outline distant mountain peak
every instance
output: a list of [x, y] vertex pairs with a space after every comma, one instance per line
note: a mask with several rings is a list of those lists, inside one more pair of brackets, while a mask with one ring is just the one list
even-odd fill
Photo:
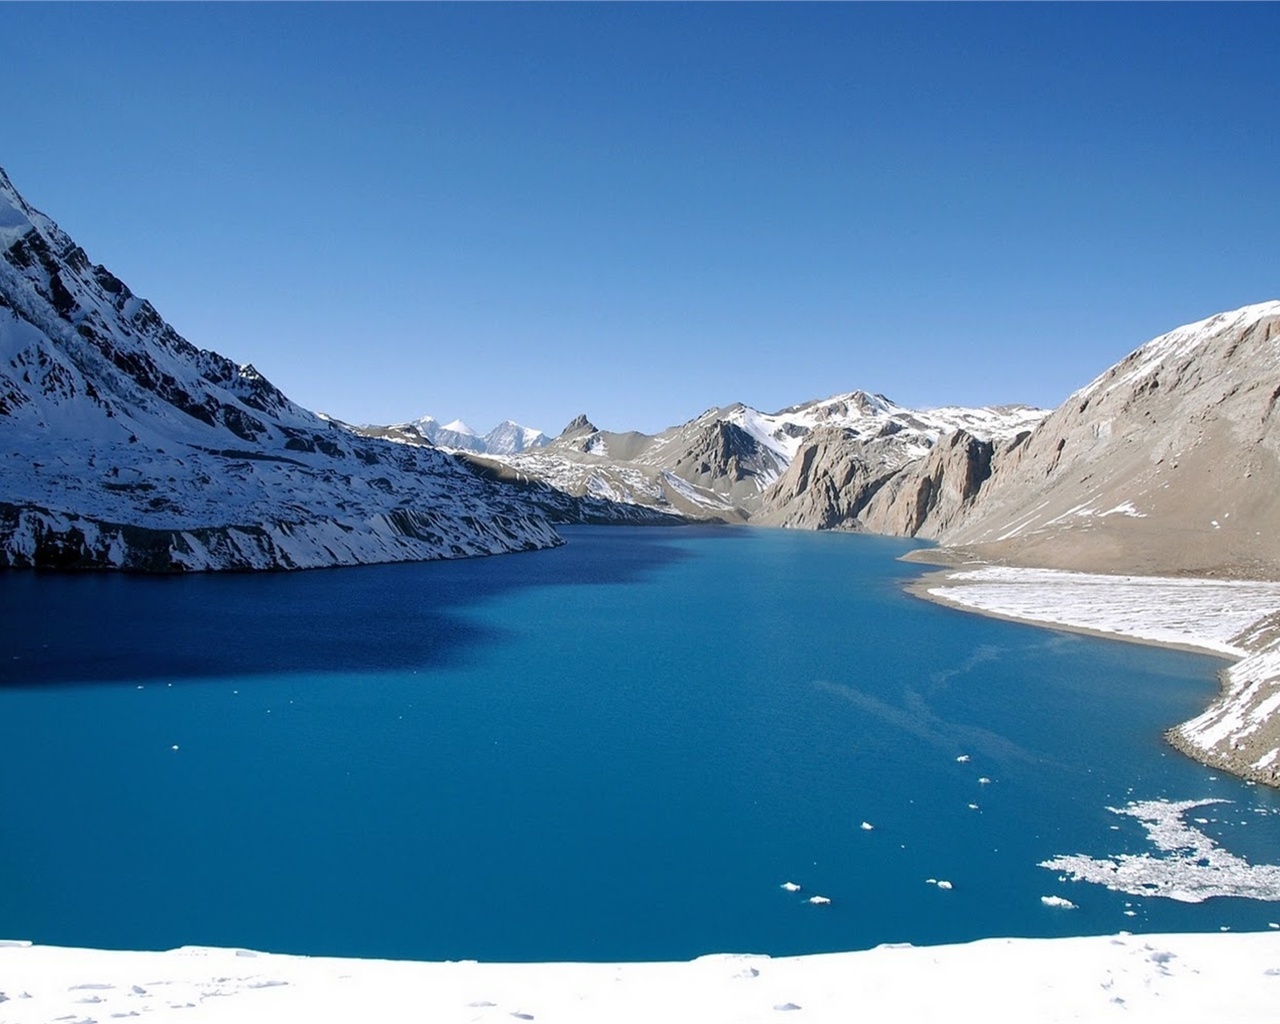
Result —
[[542, 431], [527, 427], [509, 419], [503, 421], [483, 436], [459, 418], [442, 426], [437, 419], [429, 415], [425, 415], [409, 423], [376, 429], [412, 429], [437, 446], [466, 450], [480, 454], [508, 455], [547, 445], [550, 440]]
[[575, 417], [562, 431], [559, 437], [565, 439], [598, 432], [598, 428], [583, 413]]

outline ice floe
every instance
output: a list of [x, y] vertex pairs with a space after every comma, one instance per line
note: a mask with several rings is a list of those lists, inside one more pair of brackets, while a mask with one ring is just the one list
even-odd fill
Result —
[[1055, 895], [1040, 896], [1041, 903], [1048, 907], [1064, 909], [1077, 909], [1077, 905], [1068, 899]]
[[1231, 802], [1217, 798], [1177, 801], [1156, 800], [1132, 802], [1123, 808], [1107, 808], [1114, 813], [1136, 818], [1147, 832], [1149, 840], [1161, 853], [1126, 854], [1097, 858], [1082, 854], [1059, 856], [1041, 863], [1041, 867], [1062, 873], [1074, 881], [1094, 882], [1113, 890], [1139, 896], [1159, 896], [1193, 904], [1218, 896], [1280, 901], [1280, 865], [1253, 865], [1219, 846], [1216, 841], [1184, 819], [1188, 811], [1200, 807]]

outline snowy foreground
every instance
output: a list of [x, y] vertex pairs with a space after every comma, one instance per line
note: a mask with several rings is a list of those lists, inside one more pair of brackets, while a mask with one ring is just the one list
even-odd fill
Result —
[[1168, 738], [1190, 756], [1248, 779], [1280, 786], [1280, 583], [1179, 578], [1119, 576], [997, 566], [948, 573], [944, 579], [926, 584], [929, 597], [967, 609], [1040, 624], [1090, 631], [1104, 635], [1203, 650], [1239, 660], [1223, 673], [1223, 693], [1198, 717], [1171, 730]]
[[877, 1021], [1040, 1021], [1121, 1019], [1131, 1021], [1275, 1021], [1280, 1003], [1280, 933], [1200, 935], [1128, 935], [1059, 939], [998, 939], [941, 947], [882, 947], [868, 951], [785, 958], [721, 954], [683, 963], [543, 964], [426, 963], [298, 957], [193, 947], [164, 952], [121, 952], [7, 945], [0, 948], [0, 1019], [9, 1024], [106, 1021], [137, 1016], [150, 1021], [212, 1022], [341, 1021], [505, 1022], [520, 1021], [626, 1024], [630, 1022]]

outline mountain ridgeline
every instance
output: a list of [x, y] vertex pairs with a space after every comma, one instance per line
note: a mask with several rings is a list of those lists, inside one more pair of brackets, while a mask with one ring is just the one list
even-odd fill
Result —
[[1144, 573], [1196, 573], [1275, 578], [1280, 572], [1275, 523], [1280, 520], [1280, 301], [1253, 305], [1178, 329], [1147, 343], [1051, 412], [1027, 407], [911, 409], [858, 390], [766, 413], [741, 404], [718, 407], [658, 434], [605, 431], [579, 415], [555, 439], [507, 420], [483, 436], [460, 421], [354, 427], [298, 407], [254, 369], [187, 343], [158, 313], [20, 196], [0, 170], [0, 465], [0, 566], [154, 570], [294, 568], [499, 553], [557, 544], [556, 522], [678, 523], [707, 520], [812, 529], [857, 530], [928, 538], [977, 557], [1035, 566]]
[[857, 391], [767, 414], [740, 404], [714, 409], [657, 435], [603, 431], [581, 415], [545, 446], [507, 454], [468, 457], [564, 492], [677, 512], [687, 517], [807, 529], [855, 530], [927, 538], [972, 557], [1039, 567], [1149, 574], [1202, 574], [1246, 578], [1280, 578], [1280, 394], [1280, 303], [1271, 300], [1175, 329], [1140, 347], [1050, 413], [1024, 406], [910, 410], [879, 396]]
[[[1043, 410], [1023, 406], [971, 409], [953, 407], [920, 412], [899, 406], [883, 396], [854, 392], [766, 413], [738, 403], [708, 410], [694, 419], [657, 434], [603, 431], [581, 414], [549, 443], [502, 455], [468, 448], [458, 452], [476, 465], [515, 478], [541, 481], [567, 495], [598, 498], [696, 519], [820, 529], [869, 529], [912, 534], [918, 531], [905, 494], [890, 512], [876, 507], [874, 525], [863, 516], [872, 496], [887, 486], [895, 492], [905, 471], [931, 456], [938, 445], [950, 452], [962, 436], [980, 448], [1012, 443], [1047, 415]], [[416, 423], [361, 430], [415, 445], [429, 442]], [[912, 496], [929, 510], [948, 499], [951, 476], [934, 494]]]

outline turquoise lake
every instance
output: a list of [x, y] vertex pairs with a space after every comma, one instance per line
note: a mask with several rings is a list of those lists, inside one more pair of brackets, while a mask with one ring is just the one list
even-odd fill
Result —
[[[922, 569], [896, 560], [913, 542], [859, 536], [745, 529], [580, 528], [557, 550], [487, 559], [281, 574], [153, 578], [0, 573], [0, 936], [53, 944], [135, 948], [222, 945], [290, 952], [425, 959], [556, 960], [672, 959], [728, 950], [786, 954], [980, 938], [1169, 930], [1263, 929], [1280, 918], [1280, 904], [1221, 897], [1198, 905], [1123, 895], [1089, 883], [1065, 883], [1038, 863], [1059, 854], [1110, 855], [1153, 851], [1139, 823], [1106, 810], [1132, 800], [1226, 798], [1207, 812], [1206, 832], [1252, 863], [1280, 863], [1280, 794], [1215, 774], [1166, 747], [1162, 730], [1196, 713], [1216, 691], [1217, 659], [1043, 630], [937, 607], [902, 590]], [[1058, 894], [1079, 904], [1075, 911], [1046, 907], [1039, 898]]]

